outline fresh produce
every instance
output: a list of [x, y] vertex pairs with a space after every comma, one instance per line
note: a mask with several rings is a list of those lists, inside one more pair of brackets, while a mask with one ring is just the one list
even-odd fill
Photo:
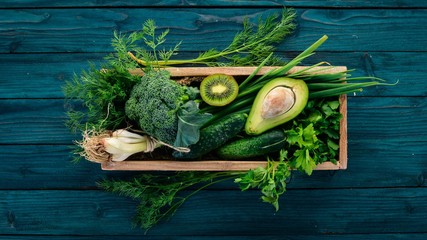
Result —
[[257, 135], [282, 124], [296, 117], [301, 112], [302, 112], [307, 103], [309, 91], [307, 86], [304, 81], [282, 77], [271, 80], [260, 89], [253, 103], [245, 128], [246, 133], [250, 135]]
[[125, 112], [125, 104], [134, 85], [139, 81], [140, 77], [131, 75], [126, 67], [116, 63], [107, 62], [102, 64], [99, 70], [92, 64], [89, 70], [85, 70], [79, 75], [76, 74], [71, 81], [67, 81], [63, 89], [64, 94], [66, 98], [67, 114], [68, 118], [65, 125], [70, 128], [73, 132], [79, 131], [83, 132], [89, 129], [95, 129], [100, 131], [103, 129], [118, 129], [127, 127], [126, 121], [127, 119]]
[[203, 101], [208, 104], [212, 106], [225, 106], [231, 102], [237, 97], [238, 93], [238, 84], [234, 77], [229, 75], [223, 74], [215, 74], [205, 77], [200, 84], [200, 94]]
[[336, 164], [336, 158], [338, 154], [340, 133], [340, 121], [342, 117], [339, 111], [339, 101], [334, 98], [311, 99], [302, 113], [292, 121], [287, 123], [285, 129], [286, 141], [284, 149], [288, 151], [288, 155], [287, 160], [289, 164], [293, 169], [297, 169], [309, 175], [311, 175], [316, 166], [321, 163], [328, 161]]
[[257, 157], [262, 157], [277, 153], [285, 147], [286, 136], [283, 129], [273, 129], [257, 136], [243, 137], [234, 141], [229, 142], [216, 150], [216, 152], [221, 159], [247, 159]]
[[191, 151], [187, 152], [174, 152], [173, 157], [180, 159], [194, 159], [199, 158], [208, 153], [216, 149], [224, 144], [232, 138], [236, 136], [243, 128], [246, 121], [247, 115], [244, 113], [235, 113], [200, 130], [200, 138], [198, 142], [190, 146]]
[[88, 160], [94, 162], [101, 163], [109, 161], [123, 161], [133, 154], [141, 152], [150, 152], [161, 145], [161, 144], [152, 139], [150, 136], [133, 133], [125, 129], [118, 129], [113, 132], [111, 131], [98, 132], [88, 131], [85, 132], [83, 141], [79, 143], [84, 150], [80, 154]]
[[178, 118], [177, 113], [181, 106], [188, 101], [193, 100], [197, 97], [198, 90], [197, 89], [180, 85], [175, 82], [170, 80], [168, 71], [159, 71], [149, 70], [144, 74], [139, 83], [135, 84], [130, 94], [129, 98], [126, 102], [125, 109], [126, 116], [131, 120], [136, 121], [140, 129], [147, 134], [169, 144], [173, 144], [176, 139], [178, 128]]
[[[279, 198], [286, 190], [287, 180], [291, 175], [289, 163], [286, 160], [287, 151], [281, 151], [278, 160], [266, 159], [267, 164], [266, 167], [261, 167], [247, 171], [246, 173], [238, 172], [201, 172], [183, 171], [170, 175], [153, 174], [147, 173], [136, 176], [129, 180], [104, 179], [97, 184], [107, 191], [119, 194], [139, 201], [135, 221], [139, 226], [147, 230], [156, 225], [159, 221], [164, 220], [172, 216], [183, 203], [200, 191], [212, 185], [225, 181], [234, 179], [235, 183], [244, 191], [254, 188], [260, 189], [261, 197], [262, 201], [273, 205], [277, 212], [279, 208]], [[190, 192], [190, 188], [196, 186], [198, 186]]]
[[[173, 157], [181, 159], [200, 159], [208, 155], [245, 159], [261, 154], [266, 158], [266, 166], [242, 172], [196, 172], [186, 171], [168, 174], [158, 173], [145, 173], [130, 180], [104, 180], [98, 184], [102, 188], [140, 201], [135, 220], [142, 227], [148, 229], [161, 220], [171, 216], [188, 198], [212, 184], [232, 179], [242, 190], [259, 189], [262, 201], [273, 205], [275, 209], [279, 210], [279, 198], [286, 190], [286, 181], [290, 176], [291, 168], [311, 175], [317, 165], [326, 161], [337, 162], [340, 119], [338, 95], [359, 91], [366, 87], [381, 85], [382, 80], [372, 77], [350, 77], [350, 71], [326, 74], [323, 70], [333, 67], [321, 62], [292, 73], [288, 72], [314, 53], [326, 40], [328, 36], [323, 36], [296, 57], [285, 64], [274, 52], [275, 46], [295, 29], [295, 11], [284, 8], [281, 16], [273, 15], [264, 19], [260, 18], [257, 25], [244, 21], [243, 28], [224, 50], [211, 49], [192, 59], [175, 59], [181, 43], [168, 50], [163, 47], [169, 29], [159, 33], [153, 20], [146, 20], [141, 31], [125, 35], [115, 33], [112, 44], [115, 51], [100, 68], [93, 67], [66, 84], [64, 91], [66, 98], [79, 105], [68, 112], [70, 128], [83, 130], [84, 136], [82, 141], [78, 141], [79, 154], [89, 160], [98, 162], [120, 161], [139, 151], [150, 152], [162, 145], [174, 149]], [[190, 82], [188, 87], [179, 85], [163, 67], [183, 64], [201, 64], [209, 66], [259, 66], [245, 79], [239, 80], [238, 84], [219, 83], [219, 90], [210, 88], [206, 92], [203, 86]], [[128, 129], [145, 134], [142, 138], [132, 135], [125, 137], [112, 134], [116, 129]], [[233, 90], [231, 94], [211, 102], [212, 94], [223, 91]], [[275, 65], [280, 67], [261, 76], [256, 75], [266, 65]], [[145, 72], [143, 77], [131, 75], [129, 69], [140, 68]], [[218, 83], [218, 74], [205, 79]], [[263, 105], [278, 100], [280, 104]], [[164, 151], [170, 159], [171, 151]], [[220, 80], [230, 78], [220, 75]], [[248, 134], [261, 134], [254, 137]]]
[[287, 181], [291, 175], [290, 167], [287, 161], [287, 151], [281, 149], [279, 157], [275, 160], [270, 159], [272, 158], [267, 158], [267, 163], [266, 167], [259, 167], [255, 169], [252, 169], [241, 175], [237, 178], [235, 178], [235, 183], [237, 183], [242, 191], [245, 191], [249, 189], [255, 188], [259, 189], [262, 194], [261, 198], [263, 202], [271, 204], [277, 212], [279, 209], [279, 197], [285, 193], [286, 189]]

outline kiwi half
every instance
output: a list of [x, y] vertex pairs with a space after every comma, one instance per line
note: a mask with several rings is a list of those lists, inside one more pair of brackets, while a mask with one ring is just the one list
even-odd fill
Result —
[[203, 100], [208, 104], [214, 106], [224, 106], [230, 103], [237, 97], [238, 93], [238, 84], [234, 77], [229, 75], [223, 74], [213, 74], [203, 79], [200, 85], [200, 93]]

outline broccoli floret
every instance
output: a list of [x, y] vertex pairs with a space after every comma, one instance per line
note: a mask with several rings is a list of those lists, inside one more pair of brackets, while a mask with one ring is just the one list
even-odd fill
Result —
[[191, 99], [195, 99], [194, 89], [183, 86], [171, 80], [168, 71], [157, 71], [151, 70], [146, 72], [139, 83], [134, 86], [132, 90], [129, 98], [126, 103], [125, 109], [127, 117], [132, 120], [137, 122], [142, 131], [157, 139], [169, 144], [173, 144], [177, 134], [178, 120], [176, 112], [182, 104]]

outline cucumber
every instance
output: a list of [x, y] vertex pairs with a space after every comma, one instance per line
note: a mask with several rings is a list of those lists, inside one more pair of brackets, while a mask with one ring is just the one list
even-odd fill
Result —
[[204, 128], [200, 130], [200, 137], [198, 142], [190, 146], [190, 152], [186, 153], [179, 152], [175, 151], [172, 156], [178, 159], [197, 159], [221, 146], [234, 137], [243, 130], [247, 117], [247, 113], [235, 113], [227, 116]]
[[221, 158], [226, 159], [238, 159], [251, 158], [270, 154], [278, 152], [285, 147], [285, 143], [286, 137], [284, 131], [279, 129], [275, 129], [256, 136], [243, 138], [229, 143], [219, 148], [216, 152]]

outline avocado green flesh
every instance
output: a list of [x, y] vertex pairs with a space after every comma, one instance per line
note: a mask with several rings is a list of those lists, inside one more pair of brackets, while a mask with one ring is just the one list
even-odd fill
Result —
[[246, 123], [245, 128], [246, 133], [252, 135], [257, 135], [293, 119], [300, 114], [307, 104], [309, 92], [307, 86], [304, 81], [289, 78], [281, 77], [272, 80], [261, 88], [256, 97], [253, 104]]

